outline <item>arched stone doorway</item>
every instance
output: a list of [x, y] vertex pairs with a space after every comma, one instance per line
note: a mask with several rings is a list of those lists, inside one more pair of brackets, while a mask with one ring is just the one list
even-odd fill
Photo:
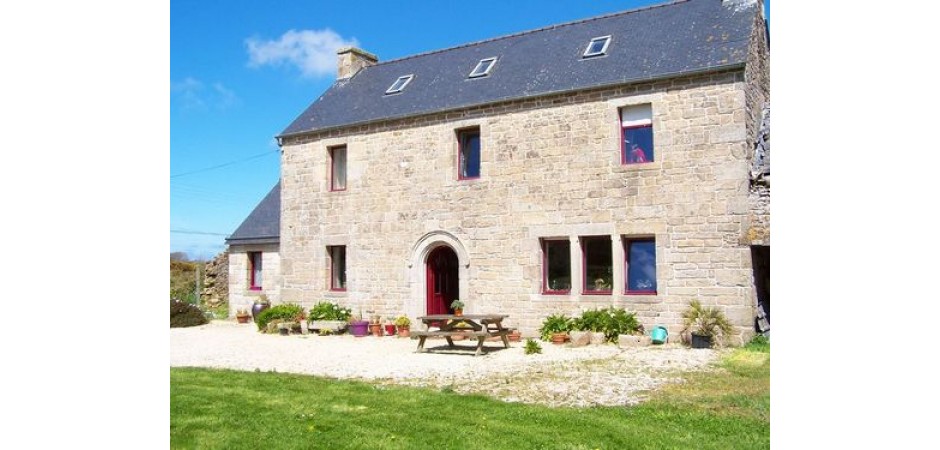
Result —
[[[428, 308], [429, 291], [434, 290], [434, 285], [428, 282], [428, 264], [432, 259], [432, 255], [441, 248], [441, 256], [448, 252], [456, 257], [456, 283], [450, 284], [455, 292], [448, 302], [446, 296], [440, 300], [445, 307], [445, 312], [449, 310], [450, 302], [455, 298], [459, 298], [466, 303], [464, 313], [474, 313], [475, 303], [469, 294], [469, 272], [470, 262], [468, 252], [457, 237], [445, 231], [437, 230], [428, 233], [420, 237], [413, 246], [408, 266], [411, 294], [405, 306], [405, 314], [415, 317], [433, 313]], [[454, 263], [452, 256], [448, 255], [449, 263]], [[440, 255], [433, 258], [441, 258]]]
[[457, 256], [453, 249], [448, 246], [444, 245], [436, 248], [429, 253], [426, 263], [426, 281], [427, 293], [426, 297], [427, 305], [427, 314], [448, 314], [452, 312], [450, 305], [453, 300], [459, 298], [459, 269]]

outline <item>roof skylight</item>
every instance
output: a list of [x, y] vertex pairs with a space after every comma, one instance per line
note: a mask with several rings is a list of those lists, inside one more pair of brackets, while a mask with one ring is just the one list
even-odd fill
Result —
[[413, 79], [414, 75], [412, 74], [399, 77], [388, 89], [384, 94], [391, 94], [401, 92], [410, 82]]
[[583, 55], [584, 58], [605, 55], [609, 44], [611, 39], [611, 35], [607, 35], [609, 36], [597, 37], [592, 39], [588, 45]]
[[490, 58], [482, 59], [476, 66], [469, 75], [469, 78], [474, 78], [487, 76], [490, 72], [494, 66], [497, 59], [497, 57], [492, 57]]

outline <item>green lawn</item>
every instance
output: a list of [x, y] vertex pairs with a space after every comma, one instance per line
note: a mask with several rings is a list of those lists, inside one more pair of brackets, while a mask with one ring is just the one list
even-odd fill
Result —
[[632, 408], [558, 408], [506, 403], [480, 396], [467, 396], [425, 389], [383, 386], [297, 375], [196, 369], [171, 369], [171, 447], [183, 449], [302, 449], [421, 449], [425, 448], [520, 449], [740, 449], [770, 448], [770, 382], [769, 345], [736, 350], [723, 360], [720, 371], [687, 375], [687, 383], [672, 385], [656, 393], [650, 401]]

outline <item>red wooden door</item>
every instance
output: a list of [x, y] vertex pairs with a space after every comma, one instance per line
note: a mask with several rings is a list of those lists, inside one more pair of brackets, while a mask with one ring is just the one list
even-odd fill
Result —
[[457, 298], [459, 290], [458, 279], [458, 264], [457, 257], [454, 251], [448, 247], [442, 246], [432, 251], [429, 255], [427, 261], [427, 315], [451, 313], [450, 303]]

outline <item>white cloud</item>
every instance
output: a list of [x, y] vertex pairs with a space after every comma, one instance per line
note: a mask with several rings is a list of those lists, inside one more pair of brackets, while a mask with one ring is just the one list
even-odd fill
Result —
[[178, 104], [181, 109], [186, 110], [208, 111], [210, 108], [220, 110], [225, 110], [237, 104], [239, 99], [235, 92], [227, 88], [221, 82], [216, 82], [211, 85], [211, 89], [206, 89], [206, 85], [201, 81], [192, 77], [188, 77], [179, 82], [171, 83], [171, 88], [172, 100]]
[[316, 77], [334, 74], [337, 69], [337, 58], [336, 51], [342, 46], [359, 46], [358, 41], [354, 38], [347, 40], [328, 28], [321, 30], [290, 30], [286, 32], [277, 40], [263, 40], [253, 37], [245, 40], [250, 58], [248, 66], [255, 67], [266, 65], [278, 65], [289, 63], [299, 68], [304, 76], [311, 77]]

